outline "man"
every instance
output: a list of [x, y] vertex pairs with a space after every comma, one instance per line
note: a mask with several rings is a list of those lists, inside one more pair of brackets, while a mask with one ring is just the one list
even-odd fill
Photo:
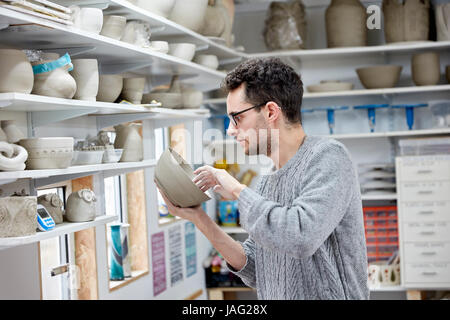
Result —
[[[300, 108], [303, 94], [303, 83], [294, 70], [277, 59], [255, 59], [244, 62], [228, 74], [223, 84], [227, 92], [227, 111], [231, 121], [228, 133], [236, 138], [248, 154], [258, 154], [264, 151], [274, 164], [274, 172], [261, 178], [255, 191], [241, 184], [224, 170], [203, 166], [196, 170], [194, 182], [204, 191], [211, 188], [225, 198], [238, 200], [241, 225], [250, 235], [244, 243], [237, 242], [224, 232], [200, 207], [190, 208], [177, 208], [163, 195], [170, 213], [192, 221], [227, 261], [228, 269], [237, 275], [249, 286], [256, 288], [259, 299], [368, 299], [366, 251], [361, 198], [357, 176], [346, 148], [335, 140], [310, 136], [306, 136], [302, 128]], [[258, 139], [251, 139], [256, 135]]]

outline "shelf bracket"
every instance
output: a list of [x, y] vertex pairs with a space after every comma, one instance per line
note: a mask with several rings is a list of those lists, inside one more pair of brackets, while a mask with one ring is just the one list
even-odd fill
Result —
[[124, 63], [102, 64], [101, 67], [101, 74], [116, 74], [128, 72], [134, 70], [140, 69], [151, 66], [153, 62], [154, 61], [145, 61], [147, 62], [128, 63]]
[[47, 111], [31, 112], [31, 121], [32, 125], [33, 135], [34, 137], [34, 129], [38, 127], [44, 126], [49, 124], [74, 118], [97, 112], [98, 110], [95, 108], [87, 108], [85, 109], [66, 110], [56, 111]]
[[155, 117], [156, 113], [146, 112], [140, 113], [130, 113], [124, 114], [104, 115], [100, 115], [96, 116], [97, 130], [99, 130], [116, 125], [120, 124], [134, 121], [147, 119]]

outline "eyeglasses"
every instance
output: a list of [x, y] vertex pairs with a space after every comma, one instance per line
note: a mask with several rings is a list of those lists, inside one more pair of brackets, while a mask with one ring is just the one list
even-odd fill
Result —
[[258, 105], [256, 105], [238, 112], [233, 112], [229, 114], [229, 115], [233, 121], [233, 122], [236, 127], [239, 120], [239, 115], [252, 109], [261, 107], [267, 104], [267, 102], [265, 102]]

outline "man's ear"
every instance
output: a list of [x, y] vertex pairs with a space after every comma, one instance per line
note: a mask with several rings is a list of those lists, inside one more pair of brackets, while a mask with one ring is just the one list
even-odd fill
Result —
[[265, 108], [266, 110], [266, 119], [268, 122], [269, 123], [274, 123], [280, 118], [282, 113], [281, 108], [276, 102], [271, 101], [267, 103]]

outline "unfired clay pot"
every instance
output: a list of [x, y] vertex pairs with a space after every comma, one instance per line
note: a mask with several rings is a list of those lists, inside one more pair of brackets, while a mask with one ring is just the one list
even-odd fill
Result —
[[63, 202], [58, 195], [59, 194], [54, 193], [50, 193], [48, 194], [42, 195], [37, 198], [38, 204], [40, 204], [44, 206], [47, 210], [56, 224], [59, 224], [63, 222], [63, 212], [62, 205], [63, 207]]
[[75, 94], [73, 98], [78, 100], [95, 101], [98, 91], [99, 82], [98, 63], [96, 59], [72, 59], [73, 66], [73, 70], [69, 73], [74, 77], [77, 85], [77, 89]]
[[411, 72], [413, 81], [417, 86], [430, 85], [435, 85], [439, 83], [440, 77], [440, 63], [439, 54], [435, 52], [424, 52], [424, 53], [413, 54], [411, 65]]
[[332, 0], [331, 5], [326, 10], [326, 26], [328, 47], [342, 47], [365, 46], [367, 45], [367, 26], [366, 28], [367, 15], [365, 7], [357, 0]]
[[97, 34], [99, 34], [102, 29], [103, 21], [103, 11], [98, 8], [89, 8], [85, 7], [81, 8], [75, 5], [69, 7], [72, 11], [72, 19], [75, 27], [79, 28], [83, 30]]
[[357, 74], [361, 82], [366, 89], [387, 88], [394, 87], [397, 83], [400, 77], [402, 66], [392, 65], [379, 65], [381, 66], [376, 66], [360, 68], [356, 69]]
[[19, 145], [23, 146], [28, 152], [29, 156], [26, 164], [28, 170], [43, 169], [63, 169], [70, 166], [73, 155], [73, 151], [74, 139], [71, 137], [48, 137], [46, 138], [37, 138], [23, 139], [19, 141]]
[[102, 29], [100, 33], [101, 35], [109, 37], [118, 40], [120, 40], [124, 31], [126, 24], [126, 17], [122, 16], [114, 15], [107, 15], [109, 16], [104, 16]]
[[450, 40], [450, 3], [442, 3], [444, 4], [439, 4], [435, 5], [435, 14], [436, 26], [437, 40], [440, 41], [446, 41]]
[[429, 0], [383, 0], [384, 29], [386, 43], [408, 41], [424, 41], [428, 40], [429, 30], [429, 10], [430, 4]]
[[15, 144], [10, 144], [4, 141], [0, 141], [0, 171], [21, 171], [25, 169], [25, 162], [28, 157], [28, 153], [25, 148]]
[[[65, 66], [61, 67], [49, 72], [41, 73], [34, 75], [34, 84], [32, 93], [34, 94], [52, 97], [63, 98], [68, 99], [72, 99], [77, 89], [77, 85], [75, 80], [69, 73], [70, 64]], [[32, 64], [33, 66], [42, 64], [50, 62], [59, 59], [59, 55], [56, 53], [47, 53], [44, 61], [34, 62]]]
[[139, 133], [139, 125], [132, 123], [130, 124], [122, 124], [114, 126], [116, 133], [116, 137], [114, 143], [114, 149], [123, 149], [122, 155], [119, 162], [127, 162], [142, 161], [143, 157], [143, 142], [142, 138]]
[[95, 220], [96, 214], [95, 203], [97, 200], [94, 192], [89, 189], [84, 189], [74, 192], [68, 197], [67, 204], [67, 208], [65, 214], [66, 220], [70, 222], [84, 222], [91, 221]]
[[23, 197], [16, 196], [12, 197], [4, 197], [0, 198], [0, 237], [14, 237], [27, 236], [36, 234], [37, 222], [37, 199], [33, 196], [29, 196]]
[[26, 138], [26, 137], [20, 130], [16, 125], [16, 121], [12, 120], [2, 120], [1, 123], [1, 128], [6, 135], [7, 137], [7, 142], [10, 143], [16, 143], [20, 140]]
[[209, 0], [209, 4], [207, 7], [202, 28], [201, 29], [200, 33], [206, 36], [219, 37], [225, 39], [227, 45], [231, 47], [232, 34], [232, 30], [233, 18], [230, 11], [228, 7], [223, 0]]
[[0, 93], [13, 92], [23, 93], [28, 94], [32, 92], [34, 79], [32, 67], [27, 57], [23, 51], [12, 49], [0, 49]]
[[123, 86], [121, 94], [124, 99], [134, 104], [140, 104], [142, 100], [143, 93], [145, 86], [145, 78], [143, 77], [137, 77], [135, 78], [124, 78], [123, 81]]
[[190, 1], [182, 0], [176, 0], [175, 4], [169, 16], [169, 19], [187, 28], [197, 32], [202, 28], [203, 23], [208, 3], [208, 0], [188, 0]]
[[99, 87], [97, 95], [97, 101], [108, 102], [114, 102], [119, 96], [122, 90], [123, 86], [123, 75], [99, 75]]

